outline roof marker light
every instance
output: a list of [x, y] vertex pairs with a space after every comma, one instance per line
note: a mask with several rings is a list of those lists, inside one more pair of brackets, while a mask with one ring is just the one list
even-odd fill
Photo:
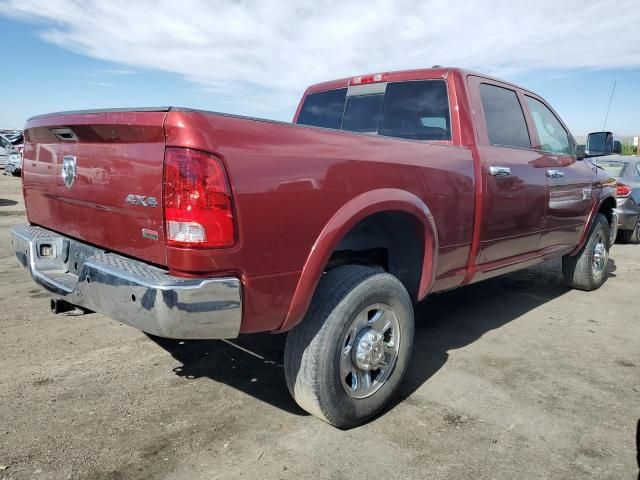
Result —
[[388, 73], [377, 73], [379, 74], [374, 74], [358, 76], [351, 79], [348, 85], [360, 85], [367, 84], [384, 82], [388, 81]]

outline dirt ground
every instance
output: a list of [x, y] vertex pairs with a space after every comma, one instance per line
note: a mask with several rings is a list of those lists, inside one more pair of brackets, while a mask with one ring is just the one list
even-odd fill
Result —
[[97, 314], [74, 317], [50, 314], [47, 294], [37, 287], [16, 261], [10, 249], [8, 227], [25, 221], [19, 179], [0, 175], [0, 479], [122, 478], [212, 479], [216, 478], [333, 479], [369, 478], [516, 479], [564, 478], [636, 479], [636, 430], [640, 413], [640, 246], [615, 245], [612, 252], [611, 277], [602, 289], [589, 294], [564, 288], [557, 261], [430, 298], [417, 307], [414, 359], [398, 400], [380, 417], [360, 428], [340, 432], [300, 410], [287, 393], [281, 366], [284, 337], [265, 334], [231, 341], [170, 341], [150, 338], [141, 332]]

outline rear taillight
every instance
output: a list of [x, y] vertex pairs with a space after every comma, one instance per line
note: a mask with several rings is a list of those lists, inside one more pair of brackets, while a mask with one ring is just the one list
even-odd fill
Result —
[[231, 193], [222, 162], [216, 157], [206, 153], [185, 148], [167, 148], [165, 155], [163, 196], [166, 238], [169, 245], [187, 247], [228, 247], [233, 245], [235, 238], [234, 222]]
[[617, 183], [616, 191], [617, 193], [617, 197], [622, 198], [628, 197], [629, 196], [631, 192], [631, 188], [630, 187], [626, 185], [621, 183]]

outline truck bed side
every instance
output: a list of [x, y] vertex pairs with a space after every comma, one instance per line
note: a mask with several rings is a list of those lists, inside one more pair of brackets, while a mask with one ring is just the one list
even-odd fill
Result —
[[314, 249], [319, 236], [339, 210], [366, 192], [397, 190], [407, 192], [421, 200], [432, 213], [438, 236], [438, 254], [432, 259], [437, 279], [457, 274], [467, 266], [472, 235], [474, 208], [474, 170], [471, 152], [467, 148], [436, 145], [415, 141], [395, 139], [202, 112], [171, 110], [167, 116], [165, 124], [167, 146], [188, 147], [214, 153], [224, 161], [233, 191], [238, 229], [238, 243], [234, 248], [215, 250], [192, 250], [168, 247], [166, 253], [168, 266], [172, 272], [186, 275], [216, 272], [236, 272], [243, 280], [245, 296], [243, 332], [278, 329], [285, 318], [304, 267], [311, 255], [330, 256], [331, 252], [319, 252]]

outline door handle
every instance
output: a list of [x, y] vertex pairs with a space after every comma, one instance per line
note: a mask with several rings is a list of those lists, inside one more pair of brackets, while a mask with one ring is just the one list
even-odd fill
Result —
[[564, 177], [564, 172], [561, 170], [552, 169], [548, 169], [546, 172], [546, 176], [550, 178], [560, 178]]
[[508, 167], [495, 166], [491, 166], [490, 168], [489, 166], [489, 174], [493, 176], [509, 176], [511, 173], [511, 169]]

